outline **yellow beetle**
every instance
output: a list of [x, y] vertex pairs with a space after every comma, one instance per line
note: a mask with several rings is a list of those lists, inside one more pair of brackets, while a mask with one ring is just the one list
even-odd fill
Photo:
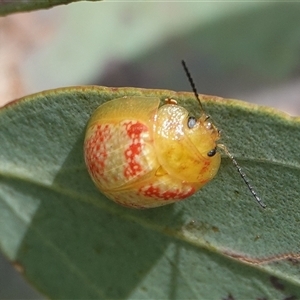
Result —
[[112, 100], [105, 103], [96, 109], [88, 122], [84, 145], [84, 154], [88, 172], [98, 188], [109, 198], [121, 205], [133, 208], [149, 208], [161, 206], [182, 200], [192, 195], [214, 177], [218, 171], [222, 157], [217, 151], [217, 147], [224, 149], [234, 163], [251, 192], [259, 203], [264, 206], [245, 177], [235, 160], [223, 145], [216, 145], [221, 134], [204, 112], [199, 98], [187, 68], [183, 62], [184, 67], [191, 83], [202, 112], [198, 120], [191, 116], [186, 109], [178, 105], [175, 99], [166, 99], [166, 104], [159, 107], [160, 99], [156, 98], [134, 97], [125, 97]]
[[128, 207], [143, 208], [156, 207], [172, 203], [189, 197], [214, 177], [220, 167], [220, 154], [216, 152], [216, 142], [219, 137], [218, 131], [207, 118], [203, 115], [197, 120], [189, 115], [186, 109], [176, 104], [173, 100], [160, 107], [160, 99], [156, 98], [130, 97], [124, 97], [109, 101], [99, 107], [92, 116], [87, 127], [84, 150], [86, 165], [93, 180], [99, 189], [108, 197], [118, 203]]

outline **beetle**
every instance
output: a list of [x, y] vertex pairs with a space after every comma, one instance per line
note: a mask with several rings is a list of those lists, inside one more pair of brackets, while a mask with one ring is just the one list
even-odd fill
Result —
[[201, 116], [197, 119], [190, 115], [188, 111], [173, 99], [167, 99], [164, 105], [160, 106], [160, 99], [153, 97], [140, 97], [128, 96], [111, 100], [98, 107], [92, 115], [88, 123], [84, 143], [84, 155], [87, 168], [92, 179], [101, 192], [117, 203], [127, 207], [140, 209], [157, 207], [176, 202], [187, 198], [193, 194], [214, 178], [218, 171], [221, 161], [221, 156], [217, 149], [223, 149], [233, 162], [244, 181], [253, 195], [262, 207], [266, 207], [259, 198], [234, 158], [224, 145], [217, 143], [220, 138], [220, 132], [212, 122], [210, 117], [205, 113], [192, 79], [184, 61], [181, 61], [191, 84], [196, 98], [201, 108]]

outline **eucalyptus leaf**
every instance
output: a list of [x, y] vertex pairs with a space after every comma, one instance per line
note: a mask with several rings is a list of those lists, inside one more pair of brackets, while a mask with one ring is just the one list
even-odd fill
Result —
[[299, 146], [300, 119], [291, 117], [271, 109], [248, 104], [240, 101], [201, 95], [203, 105], [222, 133], [222, 141], [235, 157], [267, 207], [263, 209], [257, 204], [229, 158], [223, 154], [221, 167], [216, 177], [196, 194], [185, 201], [159, 208], [146, 210], [135, 210], [122, 207], [107, 199], [94, 185], [87, 172], [83, 157], [83, 143], [86, 124], [94, 109], [106, 101], [124, 96], [128, 96], [159, 97], [162, 101], [168, 97], [175, 99], [196, 116], [199, 112], [199, 106], [192, 93], [128, 88], [111, 88], [92, 86], [80, 86], [47, 91], [25, 97], [10, 104], [0, 110], [0, 249], [33, 286], [49, 298], [107, 299], [118, 298], [143, 299], [296, 299], [300, 297], [299, 222], [300, 167]]
[[[40, 1], [32, 0], [27, 0], [9, 1], [5, 1], [5, 0], [0, 3], [0, 16], [4, 16], [12, 13], [23, 12], [31, 11], [35, 10], [44, 9], [50, 8], [58, 5], [67, 4], [74, 2], [78, 2], [83, 0], [50, 0], [52, 1], [46, 0], [38, 0]], [[102, 1], [100, 0], [86, 0], [89, 1]]]

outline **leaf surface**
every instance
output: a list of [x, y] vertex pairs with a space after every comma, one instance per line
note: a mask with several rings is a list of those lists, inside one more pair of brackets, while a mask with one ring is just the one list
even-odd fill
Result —
[[162, 100], [171, 96], [197, 116], [199, 107], [192, 93], [128, 88], [110, 88], [91, 86], [83, 86], [51, 90], [25, 97], [0, 109], [0, 247], [5, 254], [37, 289], [50, 298], [106, 298], [233, 299], [287, 299], [296, 299], [300, 297], [299, 238], [299, 181], [300, 173], [299, 140], [300, 119], [290, 117], [274, 110], [247, 104], [243, 102], [211, 96], [202, 96], [204, 106], [222, 133], [222, 141], [232, 152], [262, 199], [268, 206], [262, 210], [255, 202], [229, 158], [223, 156], [220, 170], [215, 179], [188, 200], [172, 205], [143, 211], [124, 208], [107, 199], [96, 189], [86, 170], [83, 157], [83, 143], [85, 127], [93, 110], [104, 102], [118, 97], [134, 95], [147, 97], [156, 96]]
[[[83, 0], [38, 0], [40, 1], [33, 0], [29, 0], [7, 1], [5, 0], [0, 3], [0, 16], [4, 16], [12, 13], [23, 12], [31, 11], [35, 10], [44, 9], [50, 8], [58, 5], [67, 4], [74, 2], [78, 2]], [[99, 0], [87, 0], [90, 1], [101, 1]]]

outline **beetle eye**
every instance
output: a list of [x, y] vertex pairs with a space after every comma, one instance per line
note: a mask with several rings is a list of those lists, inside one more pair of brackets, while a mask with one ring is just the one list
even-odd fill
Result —
[[217, 153], [217, 151], [215, 147], [214, 149], [210, 150], [207, 154], [207, 156], [212, 157]]
[[189, 117], [188, 119], [187, 126], [188, 124], [188, 128], [192, 129], [196, 125], [197, 121], [195, 117]]

